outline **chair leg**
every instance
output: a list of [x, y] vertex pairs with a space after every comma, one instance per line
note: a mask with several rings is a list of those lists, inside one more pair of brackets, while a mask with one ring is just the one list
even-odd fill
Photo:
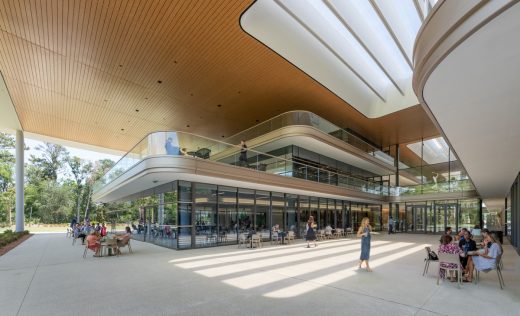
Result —
[[87, 250], [87, 249], [86, 247], [83, 254], [83, 258], [86, 258]]
[[437, 278], [437, 285], [439, 285], [439, 283], [441, 268], [439, 264], [439, 268]]
[[505, 286], [505, 284], [502, 276], [501, 271], [500, 269], [497, 269], [497, 274], [499, 281], [500, 286], [503, 291], [503, 286]]

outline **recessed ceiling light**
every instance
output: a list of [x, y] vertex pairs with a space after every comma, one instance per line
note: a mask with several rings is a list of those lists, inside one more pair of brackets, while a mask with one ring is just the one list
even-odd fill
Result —
[[259, 122], [258, 118], [257, 120], [256, 118], [256, 122]]
[[194, 96], [194, 94], [192, 93], [190, 93], [190, 96]]
[[139, 112], [139, 109], [135, 109], [135, 112]]
[[189, 128], [190, 126], [191, 125], [187, 125], [185, 126]]
[[122, 128], [121, 127], [121, 131], [124, 131], [126, 129]]
[[236, 92], [239, 94], [241, 94], [241, 91]]
[[226, 136], [224, 135], [220, 136], [223, 138]]
[[220, 104], [218, 104], [217, 107], [222, 107], [222, 105]]
[[177, 62], [178, 61], [174, 60], [174, 64], [177, 64]]
[[148, 100], [148, 97], [143, 98], [146, 100]]
[[121, 64], [119, 64], [119, 67], [123, 67], [123, 65]]
[[163, 82], [160, 80], [156, 81], [160, 84]]

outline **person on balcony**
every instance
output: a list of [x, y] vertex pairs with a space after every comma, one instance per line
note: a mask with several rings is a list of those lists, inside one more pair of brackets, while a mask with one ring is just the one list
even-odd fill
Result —
[[165, 149], [167, 154], [170, 155], [178, 155], [180, 154], [179, 149], [179, 147], [173, 144], [173, 140], [172, 137], [169, 137], [166, 142], [165, 145]]
[[239, 165], [242, 166], [246, 166], [248, 165], [247, 160], [247, 151], [248, 149], [245, 140], [241, 140], [241, 146], [239, 160]]

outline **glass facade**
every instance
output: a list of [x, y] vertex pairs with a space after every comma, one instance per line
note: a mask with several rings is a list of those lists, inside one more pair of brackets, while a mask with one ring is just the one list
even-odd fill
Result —
[[[168, 185], [169, 191], [160, 193], [156, 190], [142, 192], [150, 195], [133, 202], [141, 204], [136, 215], [140, 220], [134, 231], [133, 238], [171, 248], [184, 249], [236, 244], [240, 233], [248, 233], [252, 230], [261, 235], [264, 242], [271, 239], [271, 227], [277, 224], [285, 231], [293, 230], [299, 239], [305, 234], [305, 226], [310, 215], [314, 216], [319, 229], [324, 229], [328, 224], [333, 228], [346, 228], [358, 225], [361, 218], [357, 212], [351, 213], [351, 202], [343, 200], [280, 193], [182, 181], [175, 181]], [[381, 210], [380, 205], [356, 204], [356, 209], [362, 209], [362, 216], [368, 216], [376, 230], [380, 230]], [[125, 211], [134, 212], [130, 207]]]
[[[375, 231], [386, 230], [390, 213], [395, 218], [394, 231], [400, 232], [439, 234], [449, 225], [454, 231], [463, 227], [470, 228], [480, 224], [480, 199], [430, 201], [407, 203], [370, 204], [319, 197], [281, 193], [182, 181], [176, 181], [160, 188], [143, 192], [150, 195], [124, 205], [134, 205], [125, 211], [137, 213], [131, 218], [139, 218], [139, 225], [134, 228], [134, 238], [169, 248], [185, 249], [237, 244], [239, 234], [253, 231], [259, 234], [264, 241], [271, 240], [271, 227], [277, 224], [285, 231], [293, 230], [298, 238], [303, 238], [309, 216], [313, 216], [320, 230], [329, 225], [333, 228], [351, 228], [356, 232], [363, 217], [368, 217]], [[494, 213], [484, 213], [485, 223], [491, 223]]]

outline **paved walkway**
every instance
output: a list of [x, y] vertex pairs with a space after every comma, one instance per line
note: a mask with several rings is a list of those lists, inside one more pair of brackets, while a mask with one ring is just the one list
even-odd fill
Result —
[[412, 235], [380, 235], [373, 238], [371, 258], [372, 274], [356, 268], [359, 254], [359, 240], [346, 239], [321, 242], [317, 248], [306, 249], [301, 242], [292, 245], [270, 246], [266, 243], [262, 249], [238, 249], [234, 246], [182, 251], [176, 251], [140, 242], [132, 242], [134, 254], [128, 254], [126, 248], [120, 257], [93, 258], [91, 252], [86, 259], [82, 258], [84, 247], [78, 243], [74, 247], [64, 235], [42, 234], [34, 236], [4, 256], [0, 257], [0, 315], [252, 315], [486, 315], [518, 315], [520, 308], [520, 258], [510, 245], [504, 245], [504, 276], [506, 288], [500, 291], [496, 273], [481, 274], [481, 281], [478, 285], [465, 283], [460, 290], [455, 283], [446, 282], [436, 285], [437, 263], [432, 263], [427, 277], [422, 276], [425, 254], [424, 245], [434, 244], [437, 249], [438, 236]]

